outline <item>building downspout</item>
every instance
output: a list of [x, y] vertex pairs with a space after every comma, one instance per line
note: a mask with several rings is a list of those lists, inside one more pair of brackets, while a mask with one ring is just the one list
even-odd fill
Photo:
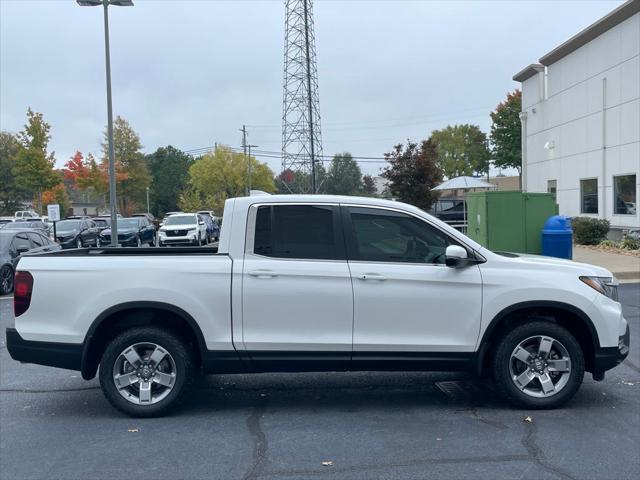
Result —
[[607, 80], [605, 76], [602, 80], [602, 211], [601, 218], [606, 218], [607, 214], [606, 205], [606, 90]]
[[522, 192], [526, 192], [527, 190], [527, 148], [527, 112], [523, 110], [519, 115], [521, 122], [521, 146], [522, 150], [521, 157], [521, 183], [520, 187]]

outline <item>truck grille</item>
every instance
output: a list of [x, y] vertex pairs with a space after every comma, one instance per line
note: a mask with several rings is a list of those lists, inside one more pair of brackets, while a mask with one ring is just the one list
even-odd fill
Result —
[[188, 231], [189, 230], [166, 230], [165, 232], [167, 237], [173, 237], [186, 236]]

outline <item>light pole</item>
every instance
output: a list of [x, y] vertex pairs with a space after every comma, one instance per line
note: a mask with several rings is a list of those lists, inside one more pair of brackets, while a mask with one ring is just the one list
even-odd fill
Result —
[[147, 213], [150, 213], [149, 200], [149, 195], [150, 187], [147, 186], [146, 189], [146, 197], [147, 209]]
[[109, 5], [118, 6], [133, 6], [132, 0], [76, 0], [80, 6], [96, 6], [103, 5], [104, 9], [105, 54], [106, 66], [107, 109], [108, 121], [107, 127], [108, 139], [109, 181], [110, 208], [111, 218], [111, 246], [118, 247], [117, 216], [116, 185], [114, 144], [113, 133], [113, 120], [112, 105], [111, 82], [110, 59], [109, 33], [108, 20], [108, 9]]

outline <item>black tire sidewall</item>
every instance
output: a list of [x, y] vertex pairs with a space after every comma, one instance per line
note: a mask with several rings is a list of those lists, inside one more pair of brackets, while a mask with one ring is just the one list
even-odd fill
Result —
[[[559, 407], [571, 399], [580, 387], [583, 379], [585, 367], [584, 355], [576, 338], [565, 328], [555, 323], [544, 321], [536, 321], [517, 326], [503, 336], [496, 345], [497, 350], [493, 358], [493, 377], [500, 391], [506, 399], [518, 406], [533, 409], [547, 409]], [[568, 382], [561, 391], [551, 397], [543, 398], [532, 397], [519, 390], [511, 378], [509, 367], [512, 352], [518, 344], [527, 338], [539, 335], [550, 336], [564, 345], [569, 354], [571, 362], [571, 372]]]
[[[6, 292], [0, 283], [0, 295], [4, 295], [8, 294], [12, 292], [14, 288], [14, 279], [12, 279], [8, 289], [7, 288]], [[1, 279], [3, 273], [7, 270], [8, 270], [12, 277], [14, 274], [12, 267], [8, 265], [4, 265], [0, 270], [0, 277]]]
[[[102, 356], [99, 372], [99, 377], [102, 390], [107, 399], [115, 408], [128, 415], [138, 417], [149, 417], [158, 416], [166, 413], [176, 405], [180, 398], [191, 383], [193, 378], [193, 361], [184, 343], [177, 337], [169, 331], [154, 327], [137, 327], [122, 333], [108, 344]], [[131, 403], [120, 395], [114, 383], [112, 374], [115, 361], [121, 352], [126, 348], [134, 344], [144, 342], [155, 343], [168, 351], [172, 356], [176, 366], [176, 382], [172, 390], [167, 397], [155, 404], [142, 406]]]

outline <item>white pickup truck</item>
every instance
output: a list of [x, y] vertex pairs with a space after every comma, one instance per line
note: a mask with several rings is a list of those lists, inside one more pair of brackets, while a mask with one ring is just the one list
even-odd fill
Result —
[[15, 277], [15, 324], [7, 328], [7, 347], [14, 360], [77, 370], [88, 380], [98, 373], [104, 394], [115, 407], [130, 415], [147, 416], [162, 414], [176, 402], [197, 373], [336, 371], [460, 370], [492, 375], [500, 391], [514, 404], [528, 408], [552, 408], [567, 402], [577, 391], [587, 370], [598, 381], [629, 354], [629, 330], [617, 298], [617, 281], [607, 269], [546, 257], [492, 252], [419, 209], [402, 203], [368, 198], [325, 196], [273, 196], [262, 195], [227, 200], [219, 247], [159, 249], [80, 249], [22, 258]]

